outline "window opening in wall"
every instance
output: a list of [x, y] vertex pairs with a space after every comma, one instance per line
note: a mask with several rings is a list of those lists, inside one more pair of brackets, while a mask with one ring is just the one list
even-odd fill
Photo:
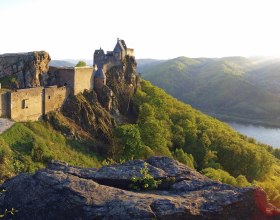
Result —
[[25, 109], [29, 107], [29, 100], [28, 99], [24, 99], [23, 101], [22, 99], [22, 109]]
[[48, 99], [52, 98], [50, 97], [52, 96], [48, 96]]

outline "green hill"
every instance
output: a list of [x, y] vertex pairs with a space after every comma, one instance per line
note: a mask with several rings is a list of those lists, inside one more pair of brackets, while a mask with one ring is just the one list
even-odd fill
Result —
[[[238, 121], [267, 124], [280, 126], [280, 120], [278, 117], [280, 110], [280, 96], [271, 87], [271, 83], [275, 84], [275, 89], [280, 82], [280, 74], [276, 71], [272, 67], [268, 68], [270, 61], [260, 64], [257, 59], [238, 57], [230, 57], [217, 59], [203, 58], [197, 58], [195, 59], [183, 57], [179, 57], [147, 68], [143, 73], [143, 77], [166, 91], [175, 97], [209, 114], [222, 119], [230, 119]], [[271, 76], [265, 82], [265, 78], [269, 75]], [[280, 63], [277, 63], [276, 67], [280, 67]]]

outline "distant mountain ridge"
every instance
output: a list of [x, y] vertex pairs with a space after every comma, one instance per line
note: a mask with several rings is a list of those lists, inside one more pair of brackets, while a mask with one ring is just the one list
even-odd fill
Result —
[[159, 64], [163, 62], [165, 62], [165, 60], [149, 59], [137, 59], [137, 71], [140, 72], [140, 73], [153, 66]]
[[265, 59], [257, 57], [250, 58], [240, 57], [208, 58], [195, 58], [179, 57], [174, 59], [169, 60], [142, 66], [143, 74], [143, 78], [149, 80], [154, 84], [162, 88], [175, 97], [205, 112], [221, 119], [280, 126], [280, 117], [278, 117], [280, 110], [280, 60], [276, 59]]
[[85, 61], [88, 66], [92, 66], [92, 60], [80, 59], [67, 59], [63, 60], [51, 60], [49, 64], [50, 66], [57, 67], [73, 67], [80, 61]]

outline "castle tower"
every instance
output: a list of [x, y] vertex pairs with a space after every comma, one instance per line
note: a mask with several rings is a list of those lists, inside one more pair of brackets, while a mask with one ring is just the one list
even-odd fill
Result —
[[123, 60], [126, 55], [127, 47], [124, 40], [122, 40], [118, 38], [117, 41], [116, 45], [113, 51], [115, 56], [116, 57], [117, 57], [121, 60]]
[[95, 71], [94, 76], [94, 89], [99, 89], [103, 87], [105, 84], [106, 86], [106, 76], [103, 71], [103, 65], [100, 65], [96, 68], [99, 68]]
[[101, 49], [95, 50], [94, 55], [94, 61], [93, 66], [98, 66], [96, 67], [103, 65], [105, 61], [105, 55], [104, 50], [100, 48]]

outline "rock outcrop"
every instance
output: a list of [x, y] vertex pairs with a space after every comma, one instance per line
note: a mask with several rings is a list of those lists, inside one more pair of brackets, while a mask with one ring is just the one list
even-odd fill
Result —
[[[137, 160], [106, 166], [99, 169], [90, 169], [74, 167], [60, 162], [53, 162], [45, 169], [40, 170], [33, 174], [23, 173], [7, 181], [1, 186], [2, 192], [0, 196], [0, 213], [13, 208], [17, 211], [12, 219], [130, 219], [254, 219], [279, 219], [279, 211], [274, 208], [267, 202], [266, 195], [261, 189], [252, 187], [248, 188], [237, 188], [211, 180], [195, 171], [178, 162], [166, 157], [153, 157], [145, 161]], [[134, 176], [141, 176], [140, 171], [146, 162], [150, 174], [156, 179], [163, 181], [157, 190], [143, 191], [133, 191], [129, 190], [130, 179]]]
[[111, 68], [108, 72], [106, 72], [107, 81], [107, 85], [113, 92], [114, 96], [117, 101], [118, 109], [121, 113], [125, 115], [126, 114], [131, 110], [131, 101], [134, 93], [139, 85], [139, 77], [137, 76], [136, 69], [136, 63], [135, 58], [130, 56], [126, 56], [124, 60], [122, 61], [120, 66], [116, 66]]
[[10, 54], [6, 54], [0, 55], [0, 79], [6, 79], [1, 82], [4, 84], [5, 88], [16, 89], [29, 88], [33, 87], [44, 86], [46, 80], [47, 74], [49, 67], [48, 65], [51, 59], [48, 53], [44, 51], [34, 51], [36, 52], [22, 53]]
[[71, 119], [79, 126], [85, 131], [92, 135], [92, 136], [101, 140], [105, 142], [109, 142], [112, 137], [112, 133], [114, 126], [115, 128], [115, 123], [109, 112], [104, 108], [100, 104], [97, 99], [97, 94], [93, 91], [89, 91], [85, 90], [84, 92], [76, 95], [76, 96], [72, 95], [67, 99], [62, 108], [63, 115]]

